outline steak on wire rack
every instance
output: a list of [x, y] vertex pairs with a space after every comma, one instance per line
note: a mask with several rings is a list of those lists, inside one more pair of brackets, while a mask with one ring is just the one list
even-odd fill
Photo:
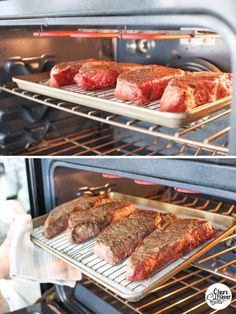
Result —
[[144, 239], [142, 243], [128, 259], [126, 276], [128, 280], [143, 280], [148, 278], [163, 267], [178, 259], [214, 236], [214, 232], [211, 225], [208, 221], [196, 219], [180, 219], [167, 226], [164, 230], [157, 229]]
[[177, 219], [176, 215], [167, 213], [165, 214], [149, 210], [137, 210], [128, 217], [117, 223], [111, 225], [104, 230], [99, 236], [96, 242], [94, 249], [94, 253], [100, 258], [111, 264], [115, 264], [121, 261], [130, 255], [141, 242], [147, 236], [157, 228], [165, 228], [168, 224]]
[[160, 110], [170, 112], [187, 112], [194, 108], [204, 104], [212, 102], [223, 98], [232, 94], [232, 74], [225, 73], [205, 72], [198, 72], [190, 74], [183, 77], [177, 77], [172, 79], [165, 90], [160, 102]]
[[84, 195], [80, 197], [70, 201], [62, 204], [53, 209], [49, 214], [45, 222], [44, 229], [44, 233], [47, 238], [50, 238], [54, 236], [67, 229], [69, 216], [75, 214], [79, 211], [84, 211], [95, 207], [113, 201], [108, 198], [106, 194], [101, 194], [103, 195], [96, 196]]
[[88, 90], [94, 90], [108, 88], [113, 88], [116, 86], [117, 78], [120, 74], [134, 69], [142, 67], [141, 65], [129, 63], [122, 63], [111, 61], [102, 61], [94, 63], [93, 62], [84, 64], [81, 68], [79, 72], [74, 79], [78, 86], [83, 89]]
[[94, 62], [97, 60], [93, 59], [82, 59], [82, 60], [59, 63], [55, 65], [52, 69], [50, 73], [50, 78], [47, 84], [50, 86], [55, 87], [61, 87], [63, 86], [75, 84], [74, 78], [76, 74], [77, 74], [84, 63], [89, 62]]
[[115, 95], [118, 99], [123, 100], [127, 100], [131, 102], [139, 105], [143, 105], [151, 101], [155, 100], [160, 99], [169, 81], [176, 75], [180, 76], [185, 75], [185, 71], [179, 69], [169, 68], [164, 66], [158, 65], [148, 65], [122, 74], [118, 77], [115, 91]]
[[119, 221], [124, 218], [128, 217], [135, 209], [134, 205], [130, 202], [126, 201], [115, 201], [93, 208], [86, 210], [88, 211], [79, 212], [70, 216], [69, 221], [69, 227], [68, 229], [70, 236], [72, 242], [79, 243], [99, 234], [103, 229], [112, 223]]

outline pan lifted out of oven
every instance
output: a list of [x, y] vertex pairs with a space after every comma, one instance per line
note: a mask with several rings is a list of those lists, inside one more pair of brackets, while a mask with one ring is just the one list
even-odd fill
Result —
[[130, 201], [135, 205], [136, 209], [152, 210], [164, 213], [171, 213], [176, 215], [180, 219], [203, 219], [209, 222], [215, 231], [216, 235], [190, 253], [163, 267], [155, 274], [146, 280], [131, 281], [126, 279], [127, 264], [127, 260], [113, 266], [95, 255], [94, 250], [96, 239], [91, 239], [80, 244], [72, 243], [69, 239], [67, 233], [60, 234], [53, 239], [47, 239], [44, 234], [44, 230], [45, 216], [36, 218], [34, 222], [35, 229], [32, 233], [32, 241], [44, 249], [52, 253], [61, 258], [65, 261], [76, 267], [81, 271], [116, 294], [131, 302], [136, 302], [143, 298], [152, 291], [192, 263], [203, 254], [209, 251], [212, 247], [232, 234], [235, 230], [236, 220], [232, 217], [226, 217], [211, 213], [197, 211], [189, 207], [187, 210], [183, 207], [131, 196], [117, 193], [109, 193], [108, 196], [113, 200]]
[[[177, 9], [174, 2], [167, 7], [165, 1], [160, 0], [148, 6], [140, 1], [140, 7], [135, 7], [122, 1], [122, 7], [108, 6], [105, 17], [95, 2], [92, 8], [82, 1], [84, 7], [80, 10], [60, 4], [60, 15], [56, 7], [41, 14], [34, 12], [33, 7], [23, 10], [29, 14], [19, 12], [19, 8], [14, 8], [17, 19], [9, 16], [5, 1], [0, 17], [0, 40], [5, 49], [0, 56], [1, 107], [0, 154], [37, 155], [92, 155], [97, 156], [112, 155], [116, 156], [143, 155], [218, 155], [236, 155], [235, 132], [234, 122], [236, 114], [234, 108], [234, 98], [227, 97], [220, 101], [211, 102], [186, 113], [168, 113], [159, 111], [159, 101], [155, 100], [146, 106], [136, 106], [127, 101], [118, 101], [114, 95], [114, 90], [84, 91], [73, 85], [58, 89], [47, 87], [37, 83], [46, 77], [55, 63], [81, 59], [112, 60], [127, 63], [134, 63], [143, 65], [157, 64], [189, 71], [235, 72], [235, 49], [234, 18], [231, 14], [235, 9], [235, 2], [231, 0], [227, 1], [227, 9], [223, 10], [219, 1], [207, 3], [190, 1], [188, 5], [181, 3]], [[25, 45], [21, 44], [24, 39]]]
[[[205, 300], [205, 292], [210, 285], [217, 282], [225, 283], [232, 291], [233, 296], [231, 305], [226, 309], [226, 313], [233, 313], [235, 309], [235, 230], [236, 211], [235, 206], [236, 192], [234, 184], [236, 176], [234, 159], [227, 165], [222, 160], [214, 159], [210, 162], [203, 160], [189, 160], [147, 159], [145, 163], [139, 159], [82, 159], [78, 160], [72, 159], [52, 159], [28, 160], [29, 169], [33, 170], [31, 177], [34, 181], [33, 187], [37, 189], [37, 195], [32, 189], [32, 194], [41, 196], [40, 200], [35, 202], [35, 228], [32, 234], [32, 240], [38, 245], [50, 251], [80, 269], [84, 273], [82, 281], [77, 283], [73, 290], [62, 287], [56, 287], [58, 295], [68, 304], [71, 312], [77, 312], [73, 305], [78, 306], [82, 304], [91, 311], [97, 313], [170, 313], [174, 311], [178, 313], [197, 311], [195, 313], [212, 313]], [[110, 198], [131, 201], [141, 208], [154, 208], [166, 212], [172, 212], [180, 216], [208, 219], [214, 227], [226, 231], [212, 241], [208, 242], [190, 254], [164, 268], [149, 279], [141, 281], [128, 281], [125, 277], [126, 261], [113, 266], [98, 258], [93, 254], [94, 238], [80, 244], [71, 244], [68, 240], [68, 233], [62, 233], [51, 239], [46, 239], [43, 233], [43, 224], [46, 218], [41, 215], [49, 212], [55, 207], [83, 194], [98, 195], [103, 192], [107, 192]], [[205, 173], [204, 178], [200, 173]]]

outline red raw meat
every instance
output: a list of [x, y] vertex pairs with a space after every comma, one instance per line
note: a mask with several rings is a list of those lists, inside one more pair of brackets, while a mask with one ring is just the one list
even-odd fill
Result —
[[114, 88], [116, 85], [117, 78], [121, 73], [129, 71], [142, 66], [140, 65], [128, 63], [120, 63], [112, 61], [101, 61], [96, 63], [90, 63], [84, 64], [81, 68], [79, 72], [74, 78], [75, 81], [80, 88], [87, 90], [94, 90], [108, 88]]
[[169, 83], [161, 99], [160, 104], [160, 111], [177, 112], [187, 112], [194, 108], [199, 106], [216, 100], [221, 99], [232, 94], [232, 75], [227, 73], [201, 72], [196, 72], [183, 77], [173, 78]]
[[94, 59], [82, 59], [82, 60], [67, 62], [56, 64], [52, 69], [50, 73], [50, 78], [48, 82], [48, 85], [54, 87], [61, 87], [63, 86], [75, 84], [74, 77], [79, 71], [82, 66], [87, 62], [96, 62], [96, 60]]
[[126, 276], [128, 280], [136, 281], [137, 280], [143, 280], [148, 278], [163, 267], [183, 256], [214, 236], [214, 232], [209, 222], [204, 220], [194, 219], [182, 219], [172, 223], [163, 230], [157, 229], [144, 239], [143, 243], [135, 250], [128, 260]]
[[115, 95], [118, 99], [131, 101], [131, 102], [136, 104], [141, 105], [145, 104], [150, 101], [160, 99], [168, 83], [174, 76], [179, 75], [184, 75], [185, 73], [183, 70], [170, 68], [164, 66], [158, 65], [151, 65], [147, 66], [140, 68], [122, 74], [118, 77], [115, 91]]

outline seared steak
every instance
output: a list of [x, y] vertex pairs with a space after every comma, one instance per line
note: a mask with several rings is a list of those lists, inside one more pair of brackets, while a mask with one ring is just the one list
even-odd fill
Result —
[[108, 198], [106, 194], [101, 195], [97, 196], [84, 195], [78, 198], [62, 204], [53, 209], [49, 214], [45, 222], [44, 229], [44, 233], [47, 238], [50, 238], [54, 236], [67, 229], [68, 225], [68, 220], [71, 213], [81, 211], [87, 210], [108, 202], [111, 202], [112, 200]]
[[225, 73], [203, 72], [195, 72], [197, 73], [190, 74], [183, 77], [173, 78], [169, 83], [161, 99], [160, 104], [160, 111], [177, 112], [187, 112], [192, 109], [198, 106], [223, 98], [232, 94], [232, 75]]
[[82, 59], [82, 60], [67, 62], [56, 64], [52, 69], [50, 73], [50, 78], [48, 82], [48, 85], [54, 87], [61, 87], [63, 86], [75, 84], [74, 77], [79, 71], [83, 64], [87, 62], [93, 62], [97, 60], [93, 59]]
[[129, 71], [136, 68], [140, 68], [141, 66], [136, 64], [126, 63], [120, 63], [112, 61], [101, 61], [96, 63], [90, 63], [84, 64], [81, 68], [79, 72], [74, 78], [75, 81], [80, 88], [87, 90], [94, 90], [108, 88], [112, 88], [116, 86], [117, 77], [122, 73]]
[[156, 229], [155, 231], [145, 238], [143, 242], [128, 259], [127, 268], [127, 280], [143, 280], [148, 278], [163, 267], [176, 260], [185, 254], [198, 247], [199, 245], [213, 237], [214, 233], [210, 223], [204, 220], [192, 219], [181, 219], [169, 225], [163, 230]]
[[121, 261], [130, 255], [140, 243], [143, 239], [157, 228], [162, 228], [178, 218], [173, 214], [164, 214], [157, 212], [149, 210], [136, 210], [133, 214], [119, 222], [111, 225], [104, 230], [99, 236], [96, 242], [94, 249], [94, 253], [100, 258], [106, 261], [111, 264], [115, 264]]
[[124, 100], [128, 100], [135, 104], [142, 105], [153, 100], [160, 99], [168, 83], [174, 76], [179, 75], [184, 75], [185, 73], [183, 70], [170, 68], [164, 66], [156, 65], [150, 65], [148, 66], [144, 66], [140, 68], [122, 74], [118, 77], [115, 92], [115, 96], [119, 99]]
[[106, 227], [112, 223], [120, 220], [129, 216], [134, 210], [134, 206], [131, 202], [125, 201], [115, 201], [86, 211], [70, 217], [69, 222], [69, 230], [71, 241], [74, 242], [79, 243], [92, 237], [97, 235]]

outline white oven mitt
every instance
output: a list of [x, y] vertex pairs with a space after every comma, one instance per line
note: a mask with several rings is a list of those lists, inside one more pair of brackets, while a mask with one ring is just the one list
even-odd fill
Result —
[[77, 280], [81, 280], [82, 276], [78, 270], [34, 244], [30, 239], [30, 235], [33, 229], [31, 215], [15, 215], [15, 220], [12, 224], [10, 232], [12, 236], [10, 254], [10, 277], [32, 282], [47, 283], [52, 283], [74, 287]]

